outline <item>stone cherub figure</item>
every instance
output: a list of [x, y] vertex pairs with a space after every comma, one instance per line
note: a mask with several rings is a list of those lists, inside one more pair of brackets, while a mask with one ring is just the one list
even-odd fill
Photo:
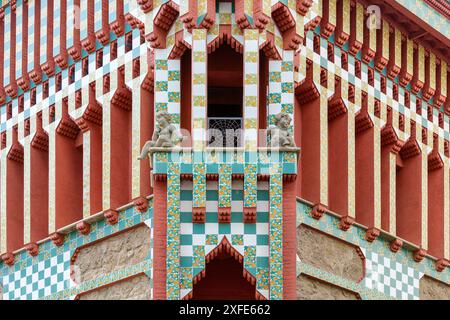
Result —
[[157, 113], [156, 118], [157, 124], [151, 140], [146, 142], [142, 149], [141, 153], [138, 159], [142, 160], [146, 158], [149, 152], [149, 149], [153, 147], [171, 148], [178, 144], [183, 138], [179, 134], [176, 127], [171, 123], [172, 120], [170, 114], [166, 111], [161, 111]]
[[288, 130], [291, 122], [291, 118], [288, 113], [280, 112], [275, 116], [274, 121], [275, 126], [270, 127], [267, 132], [269, 139], [269, 146], [274, 147], [295, 147], [295, 143], [292, 135]]

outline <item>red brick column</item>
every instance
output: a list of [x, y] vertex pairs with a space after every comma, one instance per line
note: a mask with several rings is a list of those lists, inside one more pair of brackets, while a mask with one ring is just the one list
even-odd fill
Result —
[[153, 256], [153, 298], [156, 300], [166, 300], [166, 257], [167, 211], [167, 181], [157, 181], [154, 179], [153, 196], [154, 201], [153, 210], [154, 223], [153, 224], [154, 228], [153, 233], [154, 239]]
[[282, 205], [283, 209], [283, 299], [292, 300], [296, 300], [296, 249], [297, 245], [296, 236], [296, 182], [294, 179], [291, 181], [283, 181], [283, 201]]

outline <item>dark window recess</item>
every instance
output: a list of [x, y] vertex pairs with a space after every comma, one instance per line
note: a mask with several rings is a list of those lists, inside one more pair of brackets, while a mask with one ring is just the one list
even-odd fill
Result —
[[208, 87], [208, 110], [207, 114], [208, 118], [209, 145], [217, 147], [237, 147], [241, 146], [243, 122], [242, 99], [243, 92], [242, 87]]
[[26, 119], [25, 122], [24, 131], [24, 135], [25, 137], [29, 136], [30, 132], [30, 119]]
[[125, 39], [126, 43], [125, 44], [125, 52], [128, 52], [132, 50], [132, 34], [131, 32], [127, 34], [126, 33]]
[[133, 72], [132, 70], [133, 74], [132, 75], [133, 79], [139, 76], [140, 72], [140, 60], [141, 59], [137, 58], [133, 60]]
[[103, 94], [105, 94], [109, 92], [110, 90], [110, 76], [109, 74], [104, 76], [103, 77]]
[[98, 52], [97, 50], [96, 56], [97, 54], [96, 59], [96, 67], [97, 69], [103, 66], [103, 50], [99, 50]]
[[111, 61], [117, 58], [117, 42], [115, 39], [111, 44], [110, 59]]
[[82, 103], [82, 95], [81, 90], [77, 90], [79, 91], [76, 91], [75, 96], [75, 108], [77, 109], [81, 107]]
[[1, 149], [7, 148], [6, 147], [6, 132], [3, 132], [0, 137], [1, 137]]
[[405, 115], [401, 114], [399, 116], [399, 129], [402, 131], [406, 130], [405, 129], [404, 116]]
[[20, 96], [18, 100], [18, 111], [19, 113], [23, 112], [24, 108], [24, 97], [22, 96]]
[[75, 82], [75, 66], [71, 66], [69, 69], [69, 84], [71, 84]]
[[36, 90], [34, 87], [31, 91], [30, 98], [30, 102], [31, 106], [35, 105], [36, 103]]
[[49, 86], [48, 82], [45, 82], [43, 85], [43, 99], [44, 99], [48, 98], [49, 94]]
[[12, 117], [12, 103], [8, 103], [7, 106], [7, 119], [11, 119]]
[[82, 61], [82, 75], [83, 77], [87, 75], [88, 75], [89, 67], [88, 57], [85, 57]]
[[61, 74], [57, 74], [56, 77], [56, 92], [60, 91], [62, 88], [62, 83]]
[[55, 120], [55, 107], [53, 104], [51, 107], [50, 105], [49, 112], [49, 123], [53, 123]]

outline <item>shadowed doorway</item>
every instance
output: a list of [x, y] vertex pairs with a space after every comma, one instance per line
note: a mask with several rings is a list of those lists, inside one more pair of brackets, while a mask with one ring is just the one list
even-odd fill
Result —
[[192, 300], [231, 300], [235, 299], [240, 300], [255, 300], [256, 286], [247, 281], [243, 275], [243, 263], [237, 260], [229, 254], [225, 252], [221, 252], [213, 259], [206, 264], [205, 273], [205, 277], [193, 285], [193, 293]]

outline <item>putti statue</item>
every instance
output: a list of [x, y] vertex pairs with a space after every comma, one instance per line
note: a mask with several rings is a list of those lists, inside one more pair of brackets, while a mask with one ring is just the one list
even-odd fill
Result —
[[146, 158], [151, 148], [170, 148], [174, 147], [184, 139], [179, 133], [175, 125], [171, 124], [172, 119], [170, 115], [167, 111], [159, 111], [156, 116], [157, 124], [151, 140], [146, 142], [142, 149], [141, 153], [138, 159], [142, 160]]
[[267, 132], [269, 139], [269, 147], [295, 147], [295, 143], [294, 139], [292, 135], [289, 131], [289, 127], [292, 120], [289, 114], [281, 112], [275, 116], [274, 121], [275, 126], [270, 127]]

